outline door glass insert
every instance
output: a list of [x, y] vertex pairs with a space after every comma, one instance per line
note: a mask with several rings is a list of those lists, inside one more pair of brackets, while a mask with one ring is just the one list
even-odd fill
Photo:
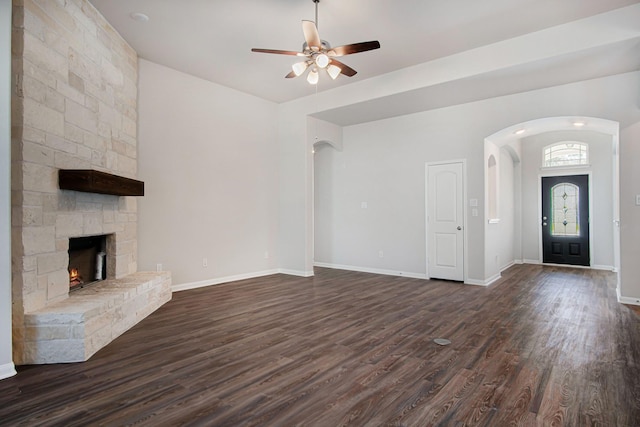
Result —
[[551, 235], [556, 236], [580, 236], [579, 215], [578, 206], [579, 208], [579, 189], [576, 185], [569, 183], [561, 183], [552, 187], [551, 192], [552, 211], [551, 228]]

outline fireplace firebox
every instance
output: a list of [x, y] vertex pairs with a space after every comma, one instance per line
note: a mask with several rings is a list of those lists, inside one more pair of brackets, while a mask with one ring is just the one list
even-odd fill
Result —
[[107, 268], [107, 235], [100, 235], [98, 236], [88, 236], [69, 239], [69, 265], [68, 269], [69, 273], [69, 286], [71, 291], [105, 279]]

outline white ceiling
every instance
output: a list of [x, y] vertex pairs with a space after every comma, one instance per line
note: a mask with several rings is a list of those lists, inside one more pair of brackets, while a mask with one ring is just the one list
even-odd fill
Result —
[[[312, 94], [316, 91], [303, 78], [284, 79], [297, 57], [250, 52], [252, 47], [292, 50], [300, 50], [303, 41], [301, 19], [314, 20], [314, 2], [309, 0], [89, 0], [144, 59], [275, 102], [284, 102]], [[636, 3], [640, 0], [377, 0], [321, 0], [319, 6], [319, 34], [334, 46], [379, 39], [382, 49], [343, 57], [342, 61], [359, 71], [353, 78], [341, 76], [335, 81], [322, 77], [317, 90], [323, 91], [358, 82], [405, 68], [584, 18]], [[469, 99], [445, 85], [431, 87], [428, 94], [412, 94], [415, 98], [428, 103], [417, 108], [431, 108], [453, 102], [467, 101], [519, 90], [520, 81], [526, 91], [572, 80], [596, 77], [640, 68], [638, 44], [618, 43], [617, 45], [568, 54], [555, 63], [537, 62], [464, 81], [467, 86], [472, 84], [484, 90]], [[343, 124], [351, 124], [395, 114], [388, 110], [389, 102], [382, 102], [367, 109], [368, 117], [357, 117], [362, 104], [327, 112], [325, 119]], [[137, 22], [129, 16], [135, 12], [145, 13], [150, 18], [148, 22]], [[541, 77], [540, 71], [554, 69], [555, 82]], [[407, 114], [402, 102], [395, 102], [399, 107], [398, 114]], [[511, 86], [497, 91], [498, 83], [506, 82]], [[377, 112], [375, 108], [383, 106], [386, 112]]]

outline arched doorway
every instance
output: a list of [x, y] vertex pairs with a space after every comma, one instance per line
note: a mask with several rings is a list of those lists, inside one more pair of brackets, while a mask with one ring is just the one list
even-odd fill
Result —
[[[500, 277], [500, 271], [515, 263], [542, 263], [542, 213], [540, 184], [542, 176], [559, 175], [569, 175], [576, 170], [545, 168], [543, 164], [542, 147], [570, 136], [598, 147], [598, 157], [582, 170], [593, 175], [593, 194], [597, 201], [597, 208], [593, 213], [592, 229], [599, 238], [598, 252], [592, 253], [591, 268], [607, 269], [618, 272], [620, 267], [619, 218], [618, 122], [588, 117], [553, 117], [515, 124], [485, 138], [485, 207], [485, 275], [488, 283]], [[498, 163], [497, 194], [491, 192], [492, 197], [499, 199], [498, 218], [489, 218], [488, 206], [490, 175], [489, 160], [492, 155]], [[512, 160], [513, 192], [508, 199], [511, 205], [505, 205], [502, 191], [511, 188], [505, 183], [508, 178], [499, 174], [505, 171], [505, 158]], [[506, 235], [513, 244], [511, 259], [496, 259]], [[512, 222], [503, 221], [503, 217], [513, 217]]]

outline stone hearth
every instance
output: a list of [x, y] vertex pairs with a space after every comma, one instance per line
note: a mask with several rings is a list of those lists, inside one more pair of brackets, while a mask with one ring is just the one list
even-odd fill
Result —
[[85, 361], [100, 349], [171, 299], [171, 277], [169, 273], [138, 272], [121, 279], [106, 280], [73, 292], [69, 298], [33, 312], [25, 314], [25, 354], [30, 363], [39, 364]]

